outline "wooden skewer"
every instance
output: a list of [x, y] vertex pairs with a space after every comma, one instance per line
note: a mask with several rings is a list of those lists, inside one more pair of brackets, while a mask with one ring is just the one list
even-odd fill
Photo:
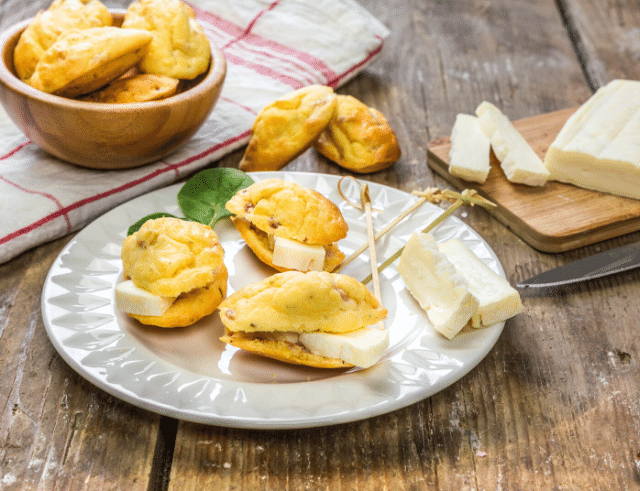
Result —
[[[374, 294], [380, 303], [382, 303], [381, 291], [377, 265], [377, 259], [375, 245], [375, 233], [373, 225], [372, 211], [368, 185], [361, 186], [360, 198], [362, 207], [365, 213], [366, 221], [369, 250], [371, 270], [372, 271], [371, 276], [373, 280], [373, 286]], [[378, 324], [378, 329], [384, 329], [384, 324], [382, 320]]]
[[477, 191], [466, 189], [459, 193], [449, 190], [441, 190], [437, 188], [428, 188], [423, 191], [415, 191], [411, 194], [419, 196], [418, 200], [404, 212], [394, 219], [376, 234], [373, 227], [371, 202], [367, 185], [361, 186], [360, 207], [346, 198], [341, 189], [341, 184], [344, 178], [349, 177], [359, 184], [357, 180], [351, 176], [343, 176], [338, 183], [338, 190], [343, 199], [357, 209], [363, 210], [366, 216], [368, 241], [355, 251], [338, 266], [333, 272], [338, 272], [351, 262], [368, 248], [370, 252], [370, 262], [373, 272], [362, 281], [364, 285], [374, 280], [374, 293], [379, 300], [381, 300], [379, 281], [379, 274], [402, 254], [403, 246], [377, 268], [375, 268], [377, 261], [375, 249], [375, 242], [426, 201], [436, 204], [447, 201], [453, 204], [420, 232], [426, 234], [447, 218], [456, 210], [463, 205], [472, 206], [477, 205], [487, 208], [494, 208], [496, 204], [478, 195]]
[[[388, 232], [407, 216], [418, 208], [428, 200], [428, 197], [422, 196], [406, 210], [384, 227], [375, 234], [374, 239], [374, 243]], [[348, 257], [341, 262], [341, 264], [333, 271], [338, 272], [344, 268], [366, 250], [370, 247], [370, 243], [368, 241], [355, 251]]]
[[[460, 207], [464, 205], [472, 206], [476, 204], [488, 208], [497, 206], [490, 201], [477, 195], [477, 192], [472, 190], [465, 190], [461, 193], [456, 193], [449, 190], [445, 190], [440, 193], [441, 201], [453, 201], [453, 204], [420, 232], [427, 233], [441, 223]], [[376, 271], [378, 274], [395, 261], [401, 254], [405, 247], [402, 247], [379, 266]], [[373, 273], [361, 282], [366, 285], [373, 279]], [[413, 193], [419, 195], [421, 193]]]

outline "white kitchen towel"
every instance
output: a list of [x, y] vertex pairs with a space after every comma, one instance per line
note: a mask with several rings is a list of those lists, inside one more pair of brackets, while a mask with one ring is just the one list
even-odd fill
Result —
[[227, 75], [221, 96], [210, 117], [196, 134], [174, 153], [157, 162], [129, 170], [102, 171], [77, 167], [50, 156], [28, 140], [13, 124], [4, 111], [0, 109], [0, 264], [30, 248], [77, 230], [113, 207], [134, 197], [167, 185], [204, 167], [229, 152], [247, 143], [251, 126], [259, 110], [278, 96], [313, 83], [338, 87], [357, 74], [379, 54], [390, 31], [354, 0], [192, 0], [187, 3], [194, 9], [198, 22], [213, 42], [223, 49], [227, 62]]

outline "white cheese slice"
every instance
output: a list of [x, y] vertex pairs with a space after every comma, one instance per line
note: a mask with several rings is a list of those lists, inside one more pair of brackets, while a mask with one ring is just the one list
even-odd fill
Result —
[[614, 80], [599, 90], [569, 118], [549, 148], [545, 157], [545, 163], [551, 174], [551, 179], [602, 192], [640, 199], [640, 81]]
[[464, 180], [482, 183], [486, 182], [490, 169], [490, 138], [480, 129], [478, 118], [472, 115], [464, 114], [457, 114], [451, 136], [451, 147], [449, 155], [449, 173]]
[[321, 245], [314, 245], [304, 244], [300, 242], [276, 236], [274, 242], [273, 257], [272, 261], [274, 265], [303, 272], [310, 271], [322, 271], [324, 266], [325, 256], [325, 248]]
[[479, 301], [478, 308], [471, 318], [473, 327], [489, 326], [497, 322], [504, 321], [524, 311], [519, 293], [507, 281], [492, 270], [483, 262], [465, 245], [459, 239], [451, 239], [438, 245], [440, 251], [444, 253], [457, 270], [466, 280], [470, 291]]
[[550, 174], [542, 161], [524, 138], [501, 111], [491, 103], [485, 101], [480, 104], [476, 110], [480, 125], [485, 134], [490, 138], [491, 146], [500, 163], [507, 179], [512, 182], [535, 186], [541, 186], [545, 184]]
[[162, 316], [175, 300], [176, 297], [168, 297], [158, 296], [136, 286], [132, 280], [127, 280], [116, 285], [115, 292], [115, 303], [117, 308], [124, 312], [136, 315], [155, 316]]
[[437, 243], [431, 234], [415, 233], [408, 241], [401, 255], [398, 271], [409, 290], [425, 311], [429, 320], [436, 330], [451, 340], [468, 322], [476, 311], [479, 304], [478, 300], [469, 290], [465, 279], [458, 273], [453, 265], [444, 254], [439, 251]]
[[313, 353], [330, 358], [337, 358], [361, 368], [367, 368], [378, 362], [385, 353], [389, 345], [389, 335], [387, 330], [371, 328], [362, 328], [355, 331], [340, 334], [317, 332], [300, 333], [298, 341]]

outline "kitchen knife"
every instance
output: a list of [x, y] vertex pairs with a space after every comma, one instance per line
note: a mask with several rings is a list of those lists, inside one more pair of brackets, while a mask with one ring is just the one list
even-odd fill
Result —
[[584, 258], [536, 275], [517, 284], [521, 288], [541, 288], [556, 287], [594, 279], [640, 267], [640, 243], [633, 243]]

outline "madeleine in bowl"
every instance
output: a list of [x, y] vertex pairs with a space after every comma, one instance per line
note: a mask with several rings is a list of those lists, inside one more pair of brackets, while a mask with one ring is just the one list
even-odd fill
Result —
[[[27, 20], [8, 29], [0, 37], [0, 101], [10, 118], [27, 137], [45, 151], [63, 160], [85, 167], [100, 169], [123, 169], [144, 165], [166, 156], [188, 140], [202, 125], [216, 104], [226, 76], [226, 61], [220, 49], [210, 43], [211, 58], [207, 70], [192, 80], [183, 80], [175, 94], [158, 100], [148, 100], [143, 102], [115, 103], [97, 102], [104, 99], [90, 97], [74, 98], [48, 93], [33, 87], [17, 75], [14, 64], [14, 50], [21, 34], [32, 20]], [[121, 26], [124, 16], [122, 10], [112, 12], [114, 26]]]

